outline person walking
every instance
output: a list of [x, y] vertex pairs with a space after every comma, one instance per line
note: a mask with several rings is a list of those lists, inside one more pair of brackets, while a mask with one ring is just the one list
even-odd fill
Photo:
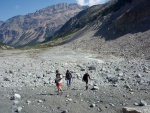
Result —
[[56, 75], [55, 82], [58, 90], [58, 94], [62, 93], [60, 94], [64, 93], [62, 91], [62, 78], [63, 78], [61, 74], [60, 74], [58, 70], [56, 70]]
[[67, 82], [67, 89], [70, 89], [72, 79], [72, 75], [70, 71], [68, 70], [67, 69], [65, 79]]
[[86, 90], [88, 90], [88, 79], [91, 79], [89, 74], [88, 73], [88, 72], [84, 74], [82, 80], [83, 81], [86, 83]]

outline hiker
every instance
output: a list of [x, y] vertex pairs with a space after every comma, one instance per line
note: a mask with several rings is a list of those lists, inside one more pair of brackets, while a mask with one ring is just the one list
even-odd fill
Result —
[[68, 69], [66, 72], [65, 80], [67, 81], [67, 86], [68, 88], [66, 89], [70, 89], [71, 83], [72, 75]]
[[60, 74], [58, 70], [56, 70], [56, 75], [55, 82], [58, 90], [58, 94], [62, 93], [60, 94], [64, 93], [62, 91], [62, 78], [63, 78], [61, 74]]
[[88, 79], [91, 79], [89, 74], [88, 73], [88, 72], [84, 74], [82, 80], [83, 81], [86, 83], [86, 91], [88, 88]]

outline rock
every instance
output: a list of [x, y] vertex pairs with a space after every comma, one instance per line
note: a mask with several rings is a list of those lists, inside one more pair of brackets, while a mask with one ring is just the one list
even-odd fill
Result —
[[85, 71], [85, 69], [81, 68], [80, 71]]
[[71, 95], [66, 95], [66, 97], [69, 97]]
[[19, 104], [19, 101], [15, 100], [13, 104], [15, 105]]
[[12, 109], [14, 112], [18, 112], [18, 110], [17, 106], [13, 106]]
[[136, 106], [140, 105], [138, 103], [134, 103], [135, 107]]
[[22, 109], [23, 108], [19, 106], [17, 109], [17, 113], [18, 111], [20, 113]]
[[115, 71], [120, 71], [122, 69], [116, 68]]
[[145, 106], [141, 107], [125, 107], [122, 109], [123, 113], [150, 113], [150, 106]]
[[139, 106], [147, 106], [147, 104], [144, 100], [140, 100]]
[[121, 72], [117, 75], [119, 76], [123, 76], [123, 73]]
[[115, 105], [112, 103], [110, 103], [108, 104], [114, 107]]
[[99, 90], [99, 87], [97, 86], [92, 86], [94, 87], [90, 90]]
[[10, 72], [8, 73], [13, 74], [13, 71], [11, 70], [8, 71]]
[[92, 108], [96, 106], [95, 104], [91, 104], [90, 107]]
[[4, 77], [3, 80], [6, 81], [10, 81], [10, 79], [6, 77]]
[[39, 79], [42, 77], [38, 75], [37, 76], [36, 74], [36, 78]]
[[76, 76], [78, 79], [82, 78], [81, 74], [77, 73], [76, 72]]
[[148, 73], [148, 68], [146, 67], [144, 67], [143, 70], [144, 73]]
[[100, 71], [106, 71], [107, 69], [103, 67]]
[[134, 77], [138, 78], [141, 78], [141, 74], [138, 74]]
[[91, 70], [96, 70], [96, 67], [92, 66], [89, 66], [88, 69]]
[[26, 102], [28, 105], [32, 102], [28, 100]]
[[18, 94], [14, 94], [13, 98], [16, 99], [21, 99], [21, 96]]
[[123, 86], [126, 87], [124, 88], [131, 89], [130, 85], [126, 82], [127, 83]]
[[82, 99], [79, 101], [83, 102], [85, 100]]
[[72, 102], [72, 99], [71, 98], [67, 98], [66, 102], [67, 101]]
[[68, 113], [68, 110], [64, 110], [60, 113]]
[[42, 100], [38, 100], [38, 103], [43, 103], [43, 101]]
[[115, 75], [108, 74], [107, 77], [108, 81], [114, 83], [118, 82], [118, 77], [114, 76]]

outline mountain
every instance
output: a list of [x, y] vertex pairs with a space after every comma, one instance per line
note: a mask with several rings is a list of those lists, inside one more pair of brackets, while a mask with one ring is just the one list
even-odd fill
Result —
[[51, 6], [45, 8], [35, 12], [36, 13], [31, 13], [24, 16], [25, 15], [19, 15], [11, 18], [4, 22], [0, 25], [0, 42], [2, 42], [13, 46], [16, 47], [28, 45], [33, 45], [44, 41], [46, 37], [48, 37], [50, 36], [57, 30], [66, 22], [72, 17], [76, 15], [79, 12], [85, 9], [87, 7], [83, 7], [77, 4], [69, 4], [61, 3], [63, 4], [59, 4]]
[[[88, 25], [88, 24], [92, 22], [98, 18], [98, 17], [102, 11], [103, 10], [107, 7], [108, 7], [115, 2], [113, 1], [109, 2], [105, 3], [107, 4], [100, 5], [96, 5], [86, 9], [78, 13], [77, 15], [73, 17], [63, 25], [61, 29], [60, 29], [54, 33], [53, 38], [62, 37], [73, 33]], [[51, 40], [51, 37], [50, 38]]]
[[80, 12], [79, 14], [72, 18], [56, 32], [52, 38], [56, 40], [56, 39], [63, 40], [58, 42], [60, 43], [58, 44], [65, 44], [64, 47], [69, 48], [90, 51], [103, 54], [104, 55], [108, 55], [108, 54], [122, 57], [127, 58], [129, 57], [136, 58], [138, 57], [146, 59], [150, 59], [150, 25], [150, 9], [149, 4], [150, 6], [150, 1], [148, 0], [115, 0], [102, 5], [97, 5]]
[[0, 27], [3, 23], [3, 21], [0, 21]]

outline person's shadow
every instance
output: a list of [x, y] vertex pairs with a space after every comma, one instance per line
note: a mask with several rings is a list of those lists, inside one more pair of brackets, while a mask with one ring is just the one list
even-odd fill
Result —
[[56, 94], [48, 93], [41, 93], [37, 95], [51, 95], [52, 96]]

